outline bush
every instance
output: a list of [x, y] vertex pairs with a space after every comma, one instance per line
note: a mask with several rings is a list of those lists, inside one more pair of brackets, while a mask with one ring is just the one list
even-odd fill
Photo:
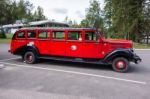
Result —
[[0, 33], [0, 38], [6, 38], [6, 35], [4, 33]]
[[4, 31], [2, 30], [4, 29], [0, 29], [0, 38], [6, 38], [6, 35]]

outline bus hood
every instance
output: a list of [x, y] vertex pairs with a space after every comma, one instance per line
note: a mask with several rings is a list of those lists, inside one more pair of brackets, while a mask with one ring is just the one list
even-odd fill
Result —
[[109, 44], [112, 49], [123, 48], [133, 48], [133, 42], [130, 40], [107, 40], [105, 39], [104, 41]]

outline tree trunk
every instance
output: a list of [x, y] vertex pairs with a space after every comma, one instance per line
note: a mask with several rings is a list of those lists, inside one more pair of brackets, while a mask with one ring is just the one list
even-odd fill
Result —
[[146, 44], [150, 43], [149, 42], [149, 36], [147, 32], [146, 39]]

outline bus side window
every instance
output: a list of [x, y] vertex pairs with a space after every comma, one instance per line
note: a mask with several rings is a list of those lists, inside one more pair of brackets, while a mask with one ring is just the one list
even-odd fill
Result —
[[36, 31], [32, 30], [34, 31], [28, 31], [28, 38], [36, 38]]
[[65, 38], [65, 32], [63, 31], [53, 31], [53, 39], [54, 39], [58, 40], [56, 39], [60, 40], [64, 40]]
[[48, 31], [39, 31], [38, 36], [39, 39], [49, 39], [50, 37], [50, 32]]
[[85, 40], [88, 41], [97, 41], [98, 40], [96, 32], [86, 32], [85, 35]]
[[79, 31], [72, 31], [70, 32], [69, 30], [68, 35], [68, 40], [77, 40], [81, 41], [82, 39], [82, 35], [81, 37], [82, 33]]
[[22, 31], [20, 32], [17, 33], [17, 38], [25, 38], [25, 32]]

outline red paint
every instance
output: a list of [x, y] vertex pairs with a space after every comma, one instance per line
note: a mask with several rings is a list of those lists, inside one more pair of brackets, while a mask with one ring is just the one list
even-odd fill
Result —
[[[68, 29], [70, 28], [62, 29], [55, 29], [49, 28], [43, 29], [37, 28], [39, 29], [33, 29], [31, 30], [35, 30], [36, 36], [35, 38], [28, 38], [27, 35], [28, 29], [22, 29], [16, 32], [16, 37], [15, 38], [11, 43], [11, 53], [13, 54], [16, 49], [18, 49], [18, 48], [28, 44], [31, 42], [35, 43], [34, 44], [38, 49], [41, 55], [48, 55], [65, 56], [72, 57], [87, 58], [91, 58], [100, 59], [106, 57], [104, 56], [111, 52], [117, 48], [132, 48], [132, 41], [126, 40], [108, 40], [104, 39], [100, 33], [99, 31], [99, 35], [100, 35], [97, 41], [93, 40], [87, 40], [85, 39], [85, 35], [88, 31], [89, 32], [95, 33], [97, 31], [93, 29]], [[82, 39], [80, 40], [68, 40], [68, 32], [71, 31], [80, 31], [82, 34]], [[53, 31], [64, 31], [65, 35], [64, 39], [58, 40], [59, 39], [54, 39], [52, 38], [53, 34], [52, 35]], [[45, 31], [49, 32], [49, 38], [45, 39], [42, 39], [38, 38], [38, 35], [39, 31]], [[25, 33], [25, 38], [18, 38], [17, 35], [19, 32], [24, 31]]]
[[[16, 34], [16, 39], [14, 40], [12, 40], [11, 45], [10, 49], [11, 47], [11, 53], [12, 53], [17, 49], [22, 46], [26, 45], [27, 44], [26, 40], [27, 42], [26, 37], [26, 31], [25, 30], [22, 30], [18, 31], [14, 34]], [[25, 34], [25, 38], [19, 38], [17, 37], [18, 33], [21, 33], [19, 32], [24, 32]]]

